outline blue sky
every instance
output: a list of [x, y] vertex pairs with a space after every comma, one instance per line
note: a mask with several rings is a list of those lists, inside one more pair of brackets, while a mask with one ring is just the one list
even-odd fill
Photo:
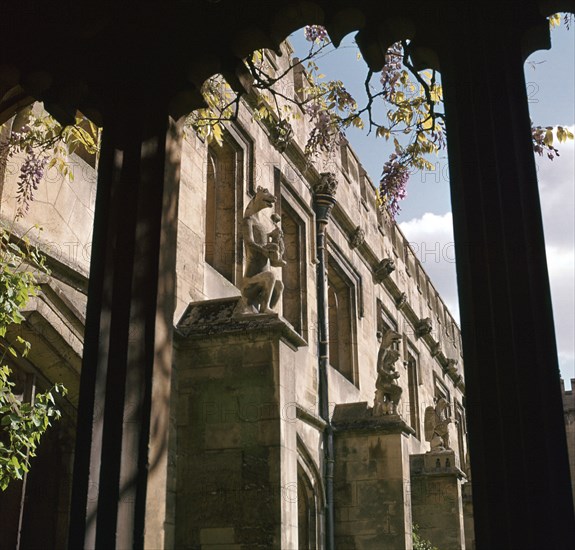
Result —
[[[574, 186], [575, 168], [574, 141], [559, 145], [560, 157], [552, 162], [545, 158], [537, 157], [538, 173], [546, 239], [546, 243], [561, 371], [568, 387], [570, 378], [575, 378], [574, 323], [575, 301]], [[563, 125], [574, 131], [575, 121], [575, 28], [568, 30], [563, 26], [552, 30], [552, 49], [533, 53], [526, 62], [525, 71], [531, 116], [536, 125], [548, 126]], [[435, 172], [413, 174], [408, 185], [408, 194], [398, 218], [401, 227], [416, 251], [434, 250], [437, 242], [443, 250], [453, 239], [449, 184], [446, 153], [442, 153], [430, 161], [438, 167]], [[321, 57], [316, 63], [328, 79], [340, 79], [361, 106], [364, 96], [363, 86], [367, 68], [359, 56], [351, 33], [343, 41], [340, 47]], [[352, 128], [347, 137], [374, 183], [378, 182], [382, 166], [391, 151], [383, 139]], [[459, 318], [454, 261], [448, 256], [438, 263], [435, 254], [420, 255], [420, 259], [455, 317]], [[309, 48], [301, 30], [289, 38], [297, 56], [304, 58]]]

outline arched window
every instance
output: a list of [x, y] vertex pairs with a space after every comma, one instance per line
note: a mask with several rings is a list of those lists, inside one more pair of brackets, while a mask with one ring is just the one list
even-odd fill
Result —
[[354, 321], [355, 309], [353, 284], [343, 272], [337, 266], [334, 259], [330, 256], [328, 263], [328, 311], [329, 333], [329, 357], [330, 365], [339, 372], [352, 383], [357, 385], [358, 381], [355, 366], [354, 343]]
[[297, 493], [298, 499], [298, 549], [303, 550], [317, 550], [321, 545], [320, 541], [323, 540], [324, 522], [325, 495], [322, 484], [322, 480], [318, 468], [302, 440], [298, 435]]
[[418, 439], [420, 438], [419, 409], [419, 399], [418, 388], [419, 384], [418, 375], [418, 361], [417, 354], [415, 353], [408, 352], [407, 368], [408, 378], [409, 413], [409, 422], [411, 427], [415, 430], [415, 434]]
[[339, 370], [340, 361], [339, 352], [339, 329], [338, 300], [336, 291], [333, 286], [329, 285], [328, 288], [328, 304], [329, 326], [329, 354], [330, 364], [335, 368]]
[[292, 208], [282, 198], [281, 213], [281, 222], [286, 250], [285, 257], [287, 264], [282, 270], [282, 281], [284, 285], [283, 298], [283, 315], [301, 336], [305, 333], [307, 326], [306, 320], [307, 298], [305, 263], [305, 224]]
[[209, 147], [207, 156], [206, 185], [205, 261], [229, 281], [234, 282], [236, 259], [236, 198], [237, 168], [239, 152], [225, 140], [221, 147]]
[[298, 548], [301, 550], [311, 550], [317, 548], [317, 511], [313, 487], [307, 476], [301, 467], [302, 466], [298, 466]]

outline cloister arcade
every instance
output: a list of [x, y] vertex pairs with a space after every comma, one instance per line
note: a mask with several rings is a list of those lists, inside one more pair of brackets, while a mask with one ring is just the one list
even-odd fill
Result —
[[[95, 539], [99, 548], [159, 548], [165, 511], [166, 462], [174, 301], [174, 272], [178, 177], [182, 116], [203, 105], [199, 89], [206, 78], [220, 72], [237, 91], [250, 88], [242, 59], [257, 48], [277, 49], [290, 32], [307, 24], [323, 24], [336, 46], [346, 34], [356, 31], [361, 52], [370, 69], [381, 70], [387, 47], [398, 39], [410, 38], [420, 66], [441, 69], [445, 95], [451, 187], [467, 396], [477, 548], [571, 548], [575, 531], [551, 303], [523, 67], [524, 60], [532, 51], [550, 47], [547, 16], [558, 11], [574, 11], [572, 0], [411, 1], [344, 0], [330, 1], [212, 0], [108, 3], [80, 1], [51, 3], [31, 1], [4, 3], [0, 11], [3, 43], [0, 53], [0, 123], [37, 99], [62, 123], [72, 120], [78, 109], [104, 128], [100, 158], [74, 473], [70, 548], [89, 547]], [[135, 415], [129, 429], [120, 429], [126, 413]], [[95, 405], [103, 402], [103, 412], [94, 423]]]

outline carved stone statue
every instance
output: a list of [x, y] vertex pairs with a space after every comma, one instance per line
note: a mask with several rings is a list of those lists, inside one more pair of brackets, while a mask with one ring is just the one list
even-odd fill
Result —
[[378, 283], [382, 283], [395, 269], [395, 261], [391, 258], [385, 258], [380, 261], [375, 271], [375, 278]]
[[407, 302], [407, 294], [403, 291], [396, 300], [396, 306], [400, 311]]
[[430, 406], [426, 408], [424, 422], [425, 434], [425, 438], [430, 444], [431, 448], [430, 453], [439, 452], [451, 450], [449, 435], [449, 424], [453, 421], [448, 415], [448, 403], [446, 399], [442, 397], [437, 400], [435, 407]]
[[431, 334], [433, 327], [432, 322], [430, 318], [424, 318], [420, 319], [416, 326], [416, 335], [420, 338], [426, 335]]
[[241, 315], [261, 313], [274, 313], [273, 309], [280, 299], [283, 291], [283, 284], [272, 267], [282, 267], [287, 264], [283, 258], [285, 247], [282, 230], [279, 225], [280, 217], [275, 214], [268, 216], [263, 211], [274, 206], [276, 199], [268, 190], [259, 186], [254, 197], [247, 206], [244, 213], [242, 225], [242, 233], [244, 242], [246, 261], [243, 284], [241, 291], [241, 298], [236, 308], [235, 315]]
[[281, 153], [285, 152], [294, 135], [293, 127], [286, 120], [282, 120], [275, 125], [271, 130], [270, 141], [274, 147]]
[[365, 242], [366, 234], [364, 230], [359, 226], [357, 226], [352, 235], [350, 239], [350, 247], [353, 249], [360, 247]]
[[397, 407], [403, 390], [396, 381], [400, 375], [395, 368], [394, 365], [401, 353], [391, 346], [402, 339], [401, 335], [395, 331], [389, 329], [382, 335], [379, 350], [377, 364], [377, 369], [378, 377], [376, 383], [376, 388], [373, 411], [374, 416], [397, 414]]
[[284, 259], [285, 248], [284, 235], [283, 231], [280, 226], [281, 218], [279, 215], [275, 213], [271, 215], [271, 219], [274, 224], [274, 228], [269, 235], [269, 242], [277, 245], [278, 249], [279, 250], [270, 252], [270, 264], [274, 267], [284, 267], [288, 264]]

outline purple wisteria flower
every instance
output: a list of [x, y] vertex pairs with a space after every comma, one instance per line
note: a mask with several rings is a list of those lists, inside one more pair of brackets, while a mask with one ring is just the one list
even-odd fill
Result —
[[328, 36], [325, 27], [318, 25], [307, 25], [304, 30], [306, 40], [313, 42], [317, 41], [319, 42], [327, 40]]
[[26, 154], [23, 164], [20, 169], [20, 173], [18, 182], [17, 199], [19, 205], [17, 217], [21, 217], [28, 212], [30, 203], [34, 197], [34, 193], [38, 188], [40, 182], [43, 177], [47, 159], [45, 155], [36, 153], [33, 148], [29, 147], [25, 150]]
[[394, 219], [401, 209], [399, 205], [402, 200], [406, 197], [406, 185], [409, 179], [409, 172], [407, 167], [401, 163], [397, 154], [393, 153], [384, 165], [382, 175], [380, 182], [380, 192], [383, 202], [383, 206], [390, 214]]

